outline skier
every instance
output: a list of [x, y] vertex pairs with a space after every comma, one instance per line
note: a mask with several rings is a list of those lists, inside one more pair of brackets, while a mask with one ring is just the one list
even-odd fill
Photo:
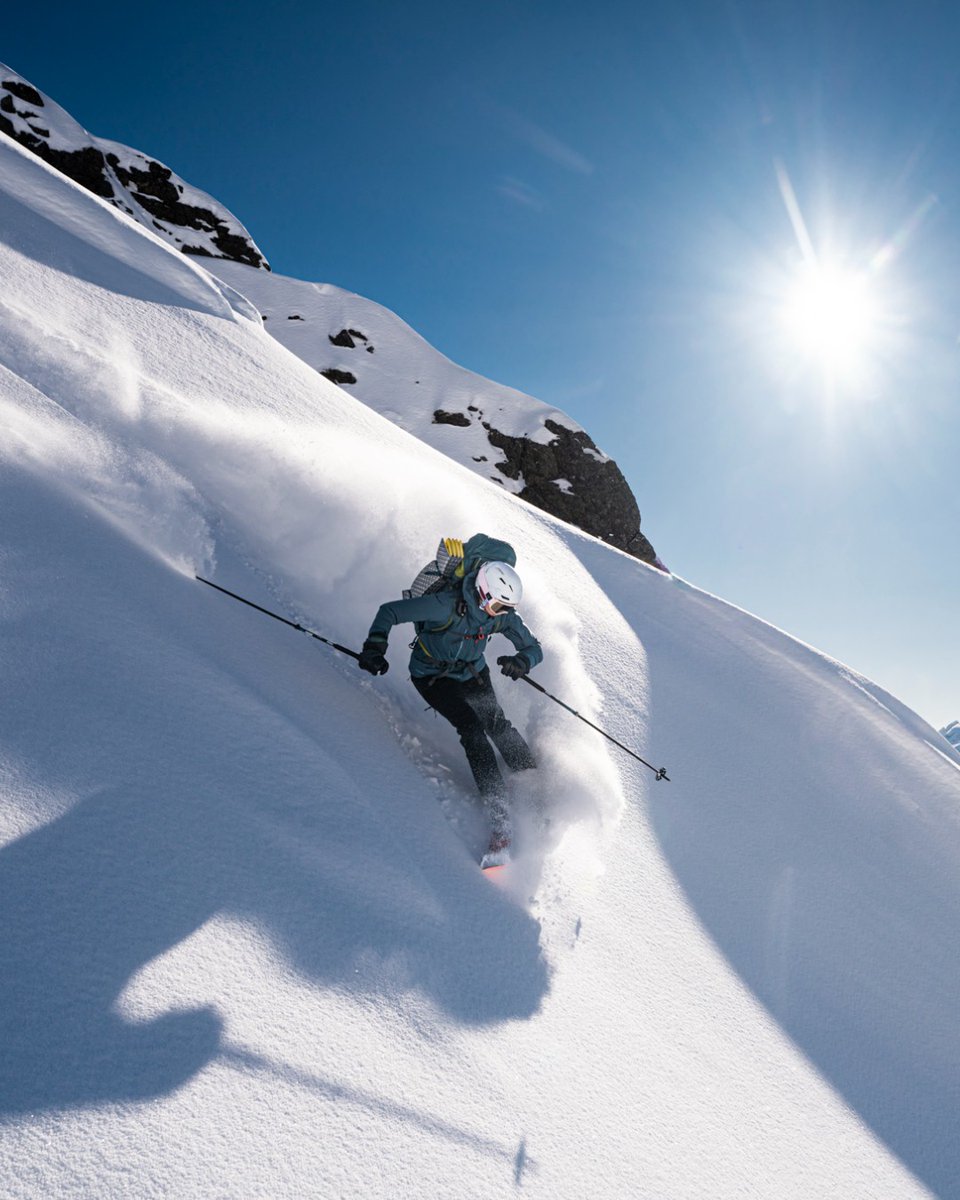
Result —
[[477, 787], [491, 815], [493, 830], [490, 852], [502, 851], [510, 841], [504, 782], [494, 751], [494, 745], [511, 771], [521, 771], [537, 765], [529, 746], [505, 716], [494, 692], [484, 654], [489, 636], [502, 632], [513, 644], [517, 653], [496, 659], [503, 675], [516, 681], [543, 660], [542, 650], [515, 610], [523, 592], [520, 578], [508, 559], [516, 560], [510, 545], [478, 533], [464, 545], [462, 581], [416, 598], [391, 601], [381, 605], [371, 625], [359, 658], [359, 666], [375, 676], [387, 672], [389, 665], [385, 656], [390, 629], [401, 623], [414, 622], [417, 630], [409, 665], [412, 684], [431, 708], [447, 719], [457, 731]]

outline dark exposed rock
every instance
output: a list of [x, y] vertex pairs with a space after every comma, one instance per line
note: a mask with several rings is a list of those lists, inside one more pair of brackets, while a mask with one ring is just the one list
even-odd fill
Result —
[[104, 156], [96, 147], [88, 147], [71, 152], [52, 149], [45, 143], [41, 143], [42, 149], [35, 151], [49, 163], [101, 198], [114, 199], [115, 192], [107, 178], [104, 169]]
[[26, 103], [41, 108], [45, 105], [43, 99], [38, 91], [24, 81], [18, 80], [7, 80], [2, 82], [2, 87], [18, 99]]
[[213, 241], [225, 258], [269, 271], [270, 266], [259, 252], [254, 249], [251, 242], [240, 234], [234, 233], [224, 226], [218, 229]]
[[[104, 153], [97, 140], [71, 121], [67, 136], [74, 140], [74, 148], [64, 149], [62, 129], [56, 147], [50, 145], [49, 117], [52, 129], [60, 129], [57, 105], [46, 105], [43, 96], [23, 79], [7, 79], [0, 82], [0, 130], [77, 183], [131, 215], [143, 216], [124, 201], [131, 198], [148, 217], [147, 223], [175, 241], [184, 253], [209, 257], [221, 257], [269, 270], [268, 264], [238, 222], [224, 208], [218, 212], [202, 204], [188, 204], [183, 201], [184, 186], [176, 182], [170, 169], [131, 150], [125, 163], [113, 152]], [[175, 236], [176, 229], [195, 231], [204, 236], [183, 242]], [[40, 118], [33, 109], [46, 110], [46, 118]]]
[[52, 148], [40, 137], [35, 134], [18, 131], [14, 125], [4, 117], [0, 115], [0, 130], [27, 148], [50, 165], [100, 197], [112, 200], [116, 194], [106, 177], [104, 156], [98, 149], [92, 146], [72, 151], [66, 151]]
[[447, 412], [441, 409], [437, 409], [433, 414], [433, 423], [450, 425], [462, 427], [468, 427], [471, 423], [470, 418], [463, 413]]
[[[104, 156], [96, 147], [91, 146], [72, 151], [51, 148], [43, 139], [49, 135], [48, 130], [38, 126], [30, 126], [28, 131], [19, 129], [5, 117], [0, 114], [0, 130], [25, 147], [52, 166], [102, 198], [114, 199], [114, 191], [105, 176]], [[18, 116], [25, 120], [37, 117], [37, 113], [27, 110], [18, 110], [14, 102], [14, 96], [23, 103], [43, 109], [43, 99], [33, 87], [20, 80], [5, 80], [0, 85], [5, 93], [0, 101], [0, 112]]]
[[[263, 265], [264, 260], [250, 245], [245, 238], [231, 232], [216, 213], [205, 207], [185, 203], [181, 198], [181, 189], [173, 183], [171, 170], [154, 161], [149, 162], [146, 170], [131, 166], [124, 167], [115, 155], [109, 154], [106, 160], [118, 179], [144, 209], [155, 217], [176, 226], [213, 234], [213, 241], [224, 257], [256, 267]], [[197, 252], [212, 258], [208, 251], [192, 251], [186, 248], [186, 252]]]
[[[554, 438], [547, 444], [502, 433], [484, 421], [489, 441], [506, 455], [506, 462], [496, 464], [498, 470], [509, 479], [523, 479], [521, 498], [648, 563], [657, 558], [653, 547], [640, 531], [640, 515], [637, 503], [622, 473], [614, 461], [601, 455], [590, 437], [583, 430], [572, 430], [548, 418], [544, 425]], [[567, 480], [570, 489], [558, 487], [557, 480]]]
[[[351, 328], [349, 329], [343, 328], [336, 335], [328, 334], [329, 341], [336, 347], [355, 349], [358, 341], [369, 343], [369, 338], [359, 330]], [[364, 347], [368, 353], [373, 354], [375, 348], [371, 343]]]
[[626, 552], [649, 564], [656, 565], [661, 569], [665, 570], [653, 546], [639, 528], [622, 549]]
[[339, 385], [350, 384], [354, 384], [358, 381], [352, 373], [334, 368], [326, 368], [319, 373], [332, 382]]

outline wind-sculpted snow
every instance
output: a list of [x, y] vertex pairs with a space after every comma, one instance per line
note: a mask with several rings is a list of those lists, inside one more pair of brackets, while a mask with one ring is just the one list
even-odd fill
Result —
[[[132, 222], [0, 136], [0, 856], [0, 1191], [6, 1196], [489, 1196], [706, 1197], [951, 1196], [960, 1168], [951, 1115], [957, 1110], [960, 883], [960, 766], [939, 735], [874, 685], [769, 626], [524, 505], [358, 403], [267, 336], [251, 306]], [[532, 741], [542, 767], [514, 786], [525, 850], [502, 888], [480, 875], [468, 850], [481, 820], [454, 732], [427, 712], [405, 678], [406, 630], [396, 631], [387, 677], [363, 678], [352, 661], [196, 583], [194, 571], [355, 647], [380, 601], [399, 594], [441, 536], [481, 530], [513, 542], [525, 585], [524, 616], [545, 646], [540, 682], [671, 774], [666, 784], [528, 686], [497, 682], [510, 716]]]

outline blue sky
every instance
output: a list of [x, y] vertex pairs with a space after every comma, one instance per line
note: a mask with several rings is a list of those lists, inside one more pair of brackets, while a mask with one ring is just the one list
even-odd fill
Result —
[[[188, 5], [173, 0], [159, 9], [48, 4], [43, 29], [24, 7], [5, 17], [0, 56], [95, 132], [155, 155], [235, 212], [280, 273], [347, 286], [392, 308], [454, 361], [564, 408], [620, 463], [638, 498], [645, 530], [668, 564], [690, 581], [758, 614], [872, 677], [938, 726], [960, 716], [960, 650], [957, 646], [960, 414], [958, 339], [960, 332], [960, 16], [942, 3], [566, 3], [305, 3]], [[843, 370], [783, 320], [806, 256], [861, 280], [874, 313], [864, 343]]]

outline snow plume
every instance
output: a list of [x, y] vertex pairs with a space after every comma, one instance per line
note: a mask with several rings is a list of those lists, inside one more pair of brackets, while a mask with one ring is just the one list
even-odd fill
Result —
[[23, 463], [57, 481], [80, 501], [89, 505], [144, 549], [159, 557], [178, 570], [190, 573], [213, 558], [213, 540], [202, 510], [202, 501], [191, 484], [151, 451], [121, 445], [97, 429], [92, 429], [0, 364], [3, 392], [0, 396], [0, 425], [6, 430], [0, 456]]

